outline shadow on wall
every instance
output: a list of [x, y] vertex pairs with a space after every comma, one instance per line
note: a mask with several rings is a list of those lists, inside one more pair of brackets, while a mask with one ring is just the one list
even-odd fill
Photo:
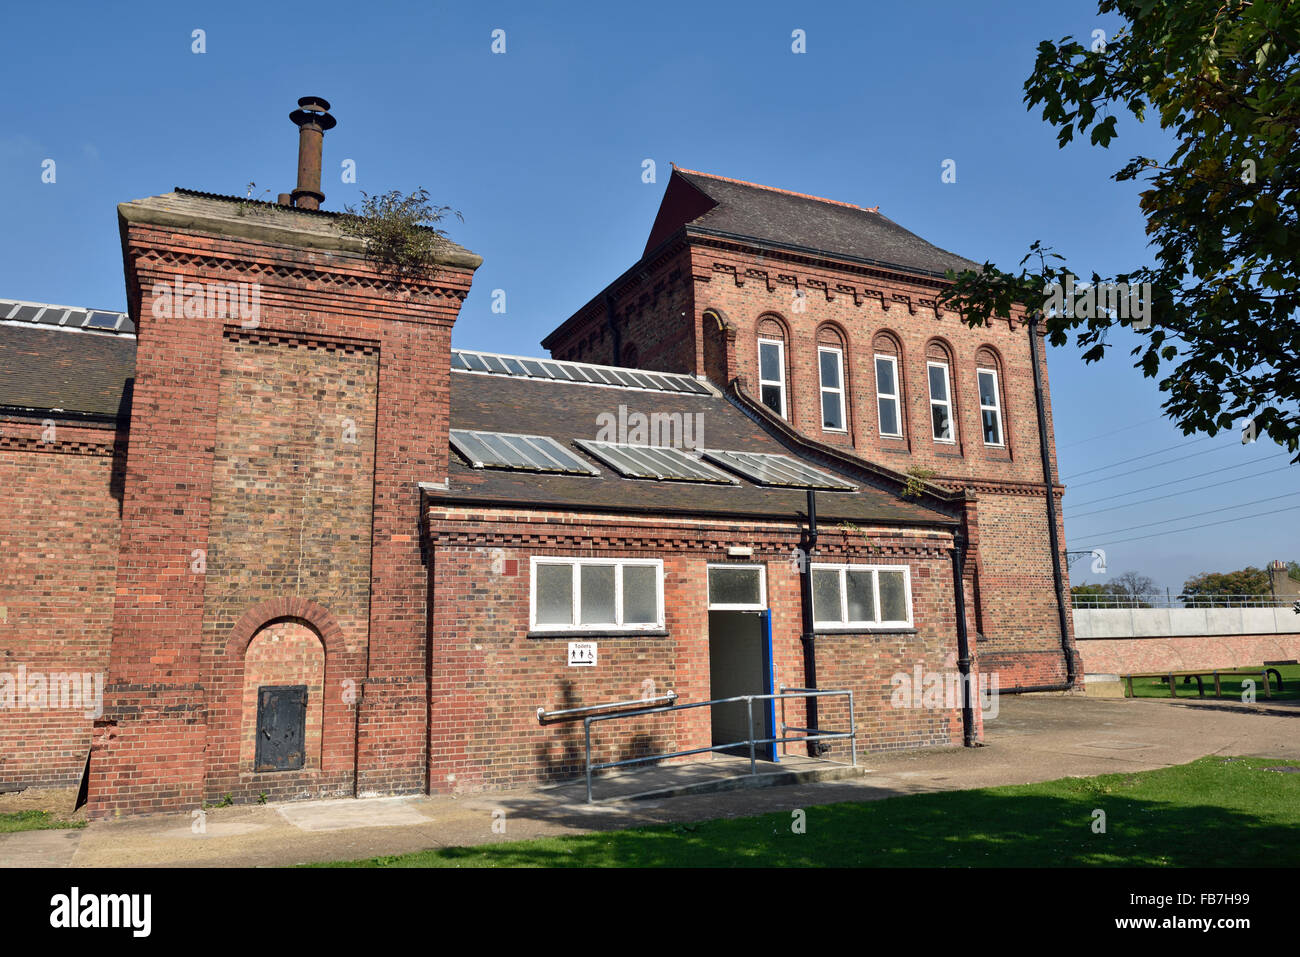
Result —
[[110, 495], [117, 501], [120, 519], [122, 513], [124, 498], [130, 417], [135, 378], [128, 378], [125, 383], [117, 414], [110, 478]]
[[[585, 742], [582, 721], [573, 721], [543, 726], [551, 738], [535, 746], [537, 772], [540, 780], [550, 782], [569, 780], [585, 773]], [[608, 760], [620, 761], [649, 755], [670, 749], [659, 736], [645, 733], [635, 734], [622, 743], [611, 757], [604, 757], [598, 732], [603, 724], [606, 729], [601, 737], [605, 740], [618, 733], [602, 722], [593, 726], [592, 756], [594, 762], [603, 763]], [[563, 679], [560, 704], [549, 710], [565, 710], [582, 706], [571, 681]], [[642, 767], [653, 766], [653, 762], [646, 762]]]

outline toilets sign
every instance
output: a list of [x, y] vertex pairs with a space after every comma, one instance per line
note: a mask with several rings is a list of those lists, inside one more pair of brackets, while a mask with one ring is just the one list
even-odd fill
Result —
[[597, 642], [568, 642], [568, 666], [590, 666], [594, 667], [597, 663]]

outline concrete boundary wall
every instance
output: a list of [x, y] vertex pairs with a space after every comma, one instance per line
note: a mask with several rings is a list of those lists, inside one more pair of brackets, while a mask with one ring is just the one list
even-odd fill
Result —
[[1074, 608], [1073, 619], [1076, 639], [1252, 635], [1285, 634], [1300, 632], [1300, 616], [1289, 606], [1269, 608], [1245, 607], [1096, 609]]

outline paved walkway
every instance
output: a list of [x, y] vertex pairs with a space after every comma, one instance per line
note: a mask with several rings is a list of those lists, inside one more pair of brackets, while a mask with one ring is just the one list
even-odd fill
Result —
[[[403, 853], [434, 847], [469, 845], [665, 822], [741, 816], [842, 801], [866, 801], [895, 795], [1033, 782], [1064, 777], [1152, 769], [1187, 762], [1210, 753], [1300, 759], [1300, 710], [1228, 702], [1054, 697], [1002, 697], [1000, 715], [986, 722], [987, 747], [871, 754], [859, 759], [867, 773], [852, 779], [586, 806], [580, 788], [565, 786], [455, 797], [427, 796], [290, 803], [210, 809], [200, 824], [190, 813], [94, 823], [84, 830], [28, 832], [0, 836], [0, 866], [272, 866]], [[651, 782], [692, 773], [679, 767], [644, 771]], [[707, 766], [693, 773], [717, 773]]]

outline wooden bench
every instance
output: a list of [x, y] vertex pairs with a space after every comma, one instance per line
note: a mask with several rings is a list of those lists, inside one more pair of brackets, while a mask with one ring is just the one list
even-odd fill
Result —
[[1189, 684], [1193, 678], [1197, 683], [1199, 697], [1204, 697], [1203, 677], [1214, 677], [1215, 697], [1222, 698], [1220, 676], [1250, 676], [1261, 675], [1266, 698], [1271, 699], [1272, 693], [1270, 674], [1274, 676], [1278, 690], [1283, 688], [1282, 679], [1279, 671], [1272, 667], [1259, 668], [1227, 669], [1213, 669], [1182, 671], [1166, 671], [1150, 673], [1135, 673], [1125, 675], [1126, 697], [1134, 697], [1133, 682], [1134, 678], [1162, 678], [1168, 681], [1171, 697], [1177, 697], [1175, 678], [1182, 677], [1185, 684]]

